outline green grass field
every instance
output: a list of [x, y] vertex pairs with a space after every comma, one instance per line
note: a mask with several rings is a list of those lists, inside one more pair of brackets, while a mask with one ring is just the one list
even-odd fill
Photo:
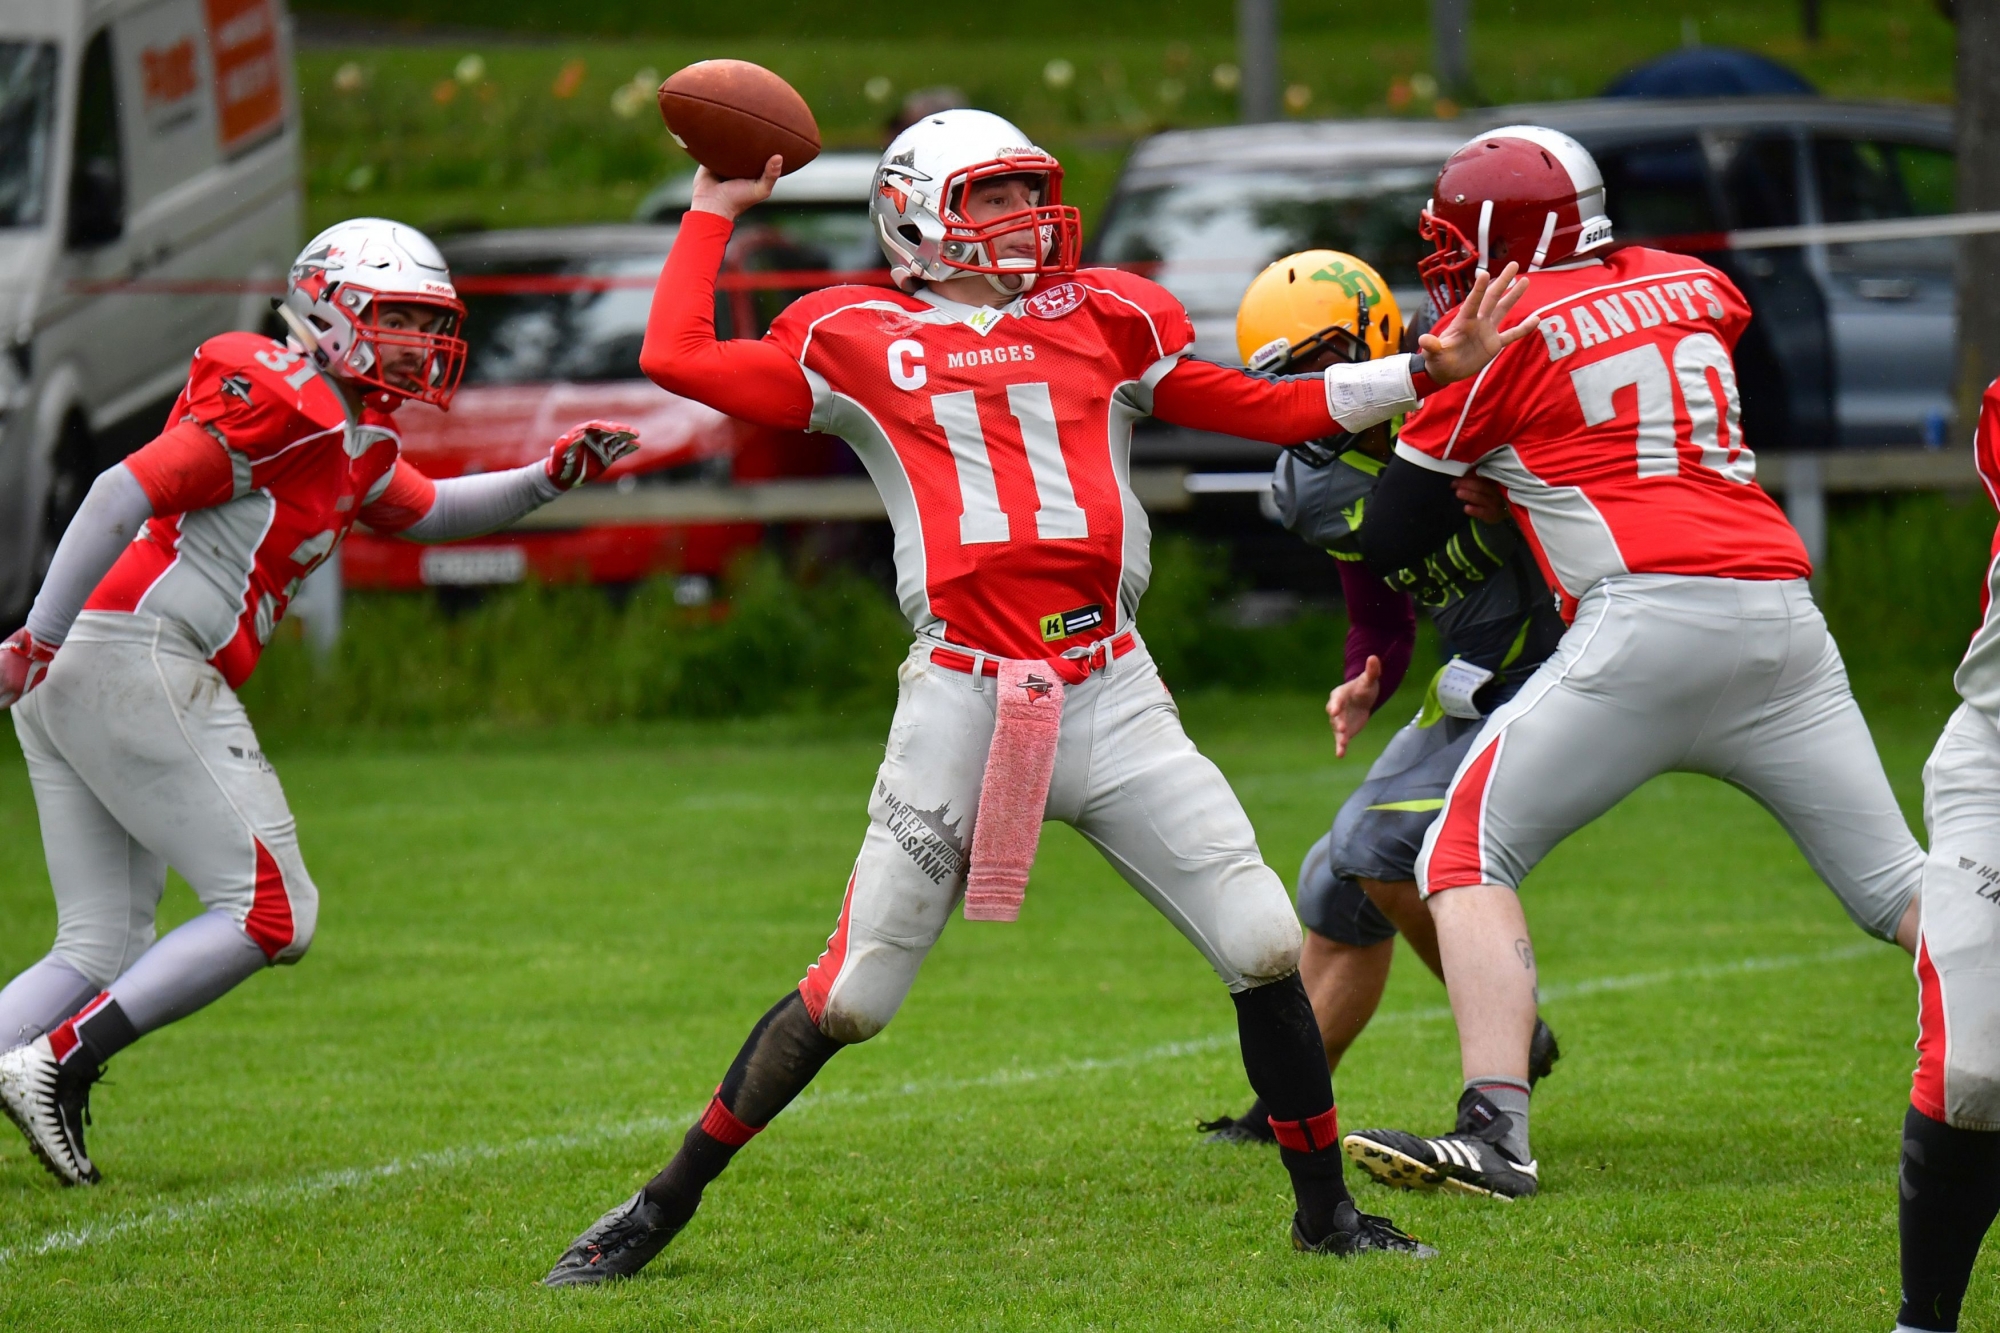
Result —
[[[1766, 815], [1723, 786], [1693, 777], [1657, 781], [1555, 854], [1528, 889], [1550, 1016], [1569, 1054], [1536, 1101], [1546, 1194], [1515, 1206], [1356, 1191], [1444, 1250], [1433, 1264], [1304, 1258], [1285, 1247], [1288, 1189], [1272, 1152], [1199, 1145], [1192, 1121], [1244, 1103], [1230, 1004], [1199, 958], [1069, 831], [1051, 826], [1019, 926], [952, 925], [895, 1025], [839, 1059], [713, 1189], [697, 1222], [644, 1278], [614, 1290], [547, 1292], [535, 1283], [573, 1234], [663, 1162], [751, 1024], [820, 949], [858, 839], [881, 731], [869, 722], [779, 721], [380, 739], [349, 748], [281, 746], [277, 755], [325, 905], [314, 953], [120, 1056], [97, 1097], [92, 1147], [108, 1182], [92, 1192], [59, 1191], [9, 1133], [0, 1154], [0, 1327], [28, 1329], [733, 1328], [1887, 1329], [1895, 1311], [1894, 1160], [1913, 1040], [1913, 988], [1902, 956], [1857, 934]], [[1335, 762], [1313, 697], [1191, 697], [1189, 728], [1230, 774], [1286, 878], [1369, 756]], [[1344, 1124], [1443, 1125], [1457, 1090], [1455, 1046], [1440, 987], [1405, 953], [1382, 1013], [1338, 1078]], [[31, 800], [11, 738], [0, 753], [0, 974], [40, 955], [53, 925]], [[1882, 721], [1878, 735], [1908, 809], [1938, 714], [1910, 711]], [[1976, 1277], [1966, 1327], [2000, 1318], [1991, 1263]]]

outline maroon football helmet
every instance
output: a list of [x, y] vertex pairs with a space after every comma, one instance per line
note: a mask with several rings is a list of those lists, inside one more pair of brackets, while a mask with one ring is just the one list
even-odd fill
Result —
[[1568, 135], [1540, 126], [1514, 125], [1482, 133], [1452, 155], [1440, 172], [1434, 195], [1421, 216], [1420, 235], [1434, 243], [1435, 252], [1419, 260], [1419, 274], [1440, 316], [1464, 300], [1478, 271], [1496, 272], [1515, 261], [1524, 273], [1567, 263], [1608, 246], [1612, 239], [1601, 174], [1590, 153]]

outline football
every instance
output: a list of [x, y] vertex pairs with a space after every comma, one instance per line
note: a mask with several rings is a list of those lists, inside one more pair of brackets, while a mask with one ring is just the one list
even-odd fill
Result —
[[785, 175], [795, 171], [819, 155], [821, 144], [818, 126], [805, 100], [780, 76], [754, 63], [731, 59], [714, 59], [691, 64], [664, 81], [657, 96], [661, 114], [676, 142], [716, 175], [727, 178], [757, 177], [771, 155], [783, 155]]

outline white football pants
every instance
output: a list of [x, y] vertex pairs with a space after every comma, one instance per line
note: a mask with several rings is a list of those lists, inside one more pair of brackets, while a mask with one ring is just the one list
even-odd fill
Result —
[[152, 615], [88, 612], [80, 616], [42, 683], [11, 710], [33, 786], [59, 921], [53, 952], [100, 987], [124, 973], [155, 940], [155, 915], [169, 866], [183, 875], [206, 909], [227, 913], [273, 962], [296, 962], [311, 942], [319, 900], [298, 852], [294, 823], [279, 782], [236, 695], [176, 624]]
[[1558, 650], [1488, 722], [1456, 773], [1443, 810], [1428, 832], [1416, 871], [1427, 893], [1480, 883], [1515, 887], [1560, 842], [1659, 773], [1681, 770], [1711, 775], [1745, 791], [1774, 814], [1858, 926], [1889, 940], [1920, 883], [1925, 859], [1899, 810], [1830, 634], [1804, 580], [1777, 582], [1653, 575], [1624, 575], [1605, 579], [1586, 592]]
[[2000, 1132], [2000, 732], [1986, 715], [1963, 703], [1946, 725], [1925, 768], [1925, 814], [1931, 849], [1924, 871], [1920, 937], [1916, 968], [1919, 984], [1919, 1063], [1913, 1080], [1912, 1103], [1921, 1113], [1960, 1129]]
[[[1302, 937], [1285, 885], [1262, 861], [1249, 820], [1221, 772], [1190, 741], [1149, 653], [1140, 645], [1084, 682], [1067, 688], [1046, 818], [1069, 823], [1198, 948], [1232, 992], [1279, 980], [1296, 970]], [[869, 805], [870, 821], [829, 945], [800, 985], [809, 1012], [827, 1035], [850, 1043], [872, 1037], [891, 1020], [964, 891], [977, 805], [995, 719], [997, 680], [933, 665], [926, 645], [917, 644], [899, 669], [899, 701]], [[1028, 888], [1028, 911], [1039, 895], [1062, 891], [1044, 878]], [[975, 929], [1019, 929], [992, 923]]]

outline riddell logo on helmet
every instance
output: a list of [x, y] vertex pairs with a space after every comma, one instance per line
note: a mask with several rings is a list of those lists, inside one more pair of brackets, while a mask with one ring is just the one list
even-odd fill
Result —
[[1045, 320], [1051, 320], [1063, 317], [1083, 304], [1087, 296], [1082, 287], [1072, 282], [1064, 282], [1032, 296], [1023, 304], [1026, 313]]

